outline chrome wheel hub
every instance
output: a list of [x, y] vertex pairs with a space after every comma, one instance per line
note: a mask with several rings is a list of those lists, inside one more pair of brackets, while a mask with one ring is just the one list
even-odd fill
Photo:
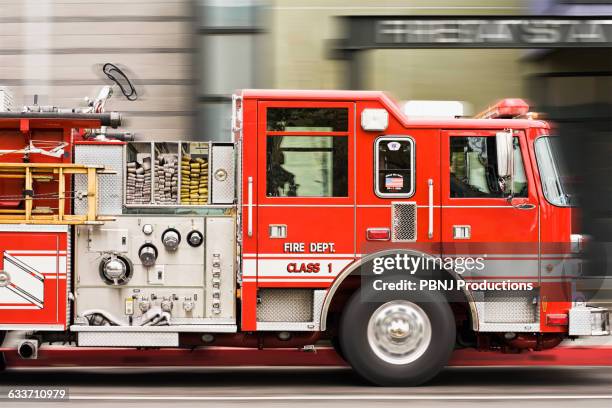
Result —
[[368, 342], [372, 350], [379, 358], [388, 363], [400, 365], [411, 363], [423, 355], [431, 342], [431, 323], [427, 315], [422, 308], [411, 302], [404, 300], [395, 300], [384, 304], [374, 311], [369, 320], [367, 331]]

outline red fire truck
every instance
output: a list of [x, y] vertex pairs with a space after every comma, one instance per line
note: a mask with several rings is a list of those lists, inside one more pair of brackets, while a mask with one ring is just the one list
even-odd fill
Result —
[[228, 346], [264, 348], [301, 347], [328, 340], [357, 373], [373, 383], [383, 385], [415, 385], [431, 379], [446, 363], [457, 346], [504, 352], [550, 349], [569, 337], [610, 334], [607, 310], [587, 305], [575, 281], [579, 276], [582, 237], [571, 232], [572, 211], [556, 156], [556, 144], [547, 123], [529, 117], [528, 106], [519, 100], [505, 100], [474, 118], [413, 118], [383, 92], [246, 90], [233, 97], [231, 141], [128, 141], [105, 130], [120, 123], [116, 114], [99, 112], [68, 113], [51, 109], [0, 113], [0, 328], [4, 351], [16, 350], [23, 359], [36, 358], [40, 346], [61, 340], [71, 348], [92, 347], [108, 353], [117, 348], [153, 349]]

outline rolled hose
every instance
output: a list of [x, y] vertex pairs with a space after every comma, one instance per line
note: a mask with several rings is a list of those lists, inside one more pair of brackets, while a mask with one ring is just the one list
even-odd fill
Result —
[[[160, 307], [155, 307], [144, 314], [139, 318], [134, 321], [134, 326], [147, 326], [170, 325], [171, 316], [170, 313], [162, 311]], [[80, 315], [86, 318], [93, 315], [99, 315], [105, 318], [111, 325], [118, 326], [128, 326], [112, 314], [104, 310], [98, 309], [91, 309], [83, 312]]]
[[97, 113], [75, 113], [71, 112], [67, 113], [55, 112], [0, 112], [0, 119], [56, 119], [89, 120], [100, 120], [101, 126], [107, 126], [112, 128], [116, 128], [120, 126], [122, 121], [121, 114], [117, 112]]
[[89, 316], [97, 314], [102, 316], [107, 320], [113, 325], [120, 326], [124, 326], [126, 325], [120, 321], [122, 320], [120, 320], [113, 315], [106, 311], [98, 309], [90, 309], [92, 310], [87, 310], [81, 313], [81, 317], [82, 316], [86, 318]]

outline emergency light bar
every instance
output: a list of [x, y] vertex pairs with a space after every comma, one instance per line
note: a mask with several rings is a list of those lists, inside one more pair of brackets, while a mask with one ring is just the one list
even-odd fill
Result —
[[524, 100], [517, 98], [506, 98], [508, 99], [503, 99], [497, 103], [474, 116], [477, 119], [510, 119], [525, 115], [529, 112], [529, 105]]

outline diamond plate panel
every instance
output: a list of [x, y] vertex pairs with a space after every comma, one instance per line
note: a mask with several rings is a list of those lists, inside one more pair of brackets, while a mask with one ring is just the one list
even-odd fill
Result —
[[416, 241], [417, 235], [416, 233], [417, 229], [417, 206], [415, 202], [398, 202], [392, 204], [392, 242], [411, 242]]
[[[123, 161], [123, 145], [115, 145], [87, 144], [85, 145], [76, 145], [74, 159], [75, 163], [89, 165], [103, 165], [105, 170], [117, 172], [114, 174], [102, 174], [98, 176], [98, 213], [101, 215], [119, 215], [122, 213], [124, 168]], [[76, 192], [83, 191], [87, 191], [87, 177], [84, 175], [74, 175], [74, 214], [87, 214], [87, 203], [86, 199], [80, 199], [76, 198]]]
[[520, 291], [514, 292], [505, 291], [501, 292], [485, 292], [483, 305], [484, 309], [484, 323], [536, 323], [539, 319], [539, 308], [538, 301], [534, 302], [535, 294], [531, 291]]
[[314, 291], [310, 289], [282, 289], [270, 288], [268, 289], [260, 289], [258, 293], [259, 301], [257, 307], [257, 322], [313, 322]]
[[585, 306], [580, 306], [578, 307], [573, 307], [569, 312], [569, 335], [578, 336], [590, 336], [592, 332], [591, 309]]
[[211, 185], [212, 192], [211, 197], [212, 204], [233, 204], [235, 195], [235, 165], [234, 148], [233, 144], [213, 144], [211, 152], [211, 172], [208, 179], [212, 180]]
[[89, 347], [178, 347], [179, 343], [179, 334], [170, 332], [78, 332], [78, 345], [82, 347], [84, 346]]

